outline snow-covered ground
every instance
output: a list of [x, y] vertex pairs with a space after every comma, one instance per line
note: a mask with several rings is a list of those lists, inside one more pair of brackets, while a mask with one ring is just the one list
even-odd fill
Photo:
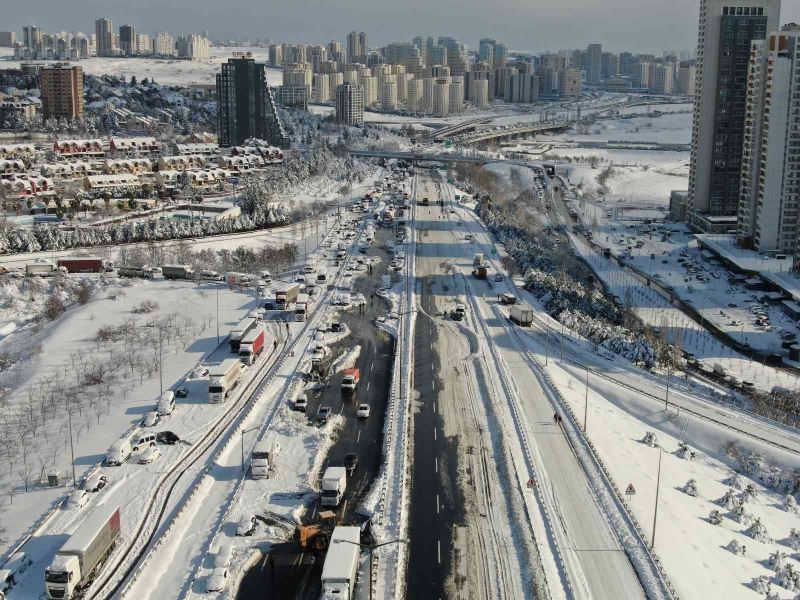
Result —
[[[220, 65], [232, 57], [234, 52], [251, 52], [257, 61], [264, 63], [267, 59], [267, 49], [254, 47], [212, 47], [210, 59], [192, 61], [173, 59], [94, 57], [75, 62], [88, 74], [98, 76], [109, 74], [130, 78], [135, 76], [140, 81], [145, 78], [151, 79], [162, 85], [176, 85], [180, 86], [201, 85], [206, 86], [215, 84], [215, 75], [220, 72]], [[13, 61], [13, 50], [5, 48], [0, 48], [0, 68], [19, 68], [20, 61]], [[267, 68], [267, 78], [270, 85], [280, 85], [282, 81], [281, 69]], [[1, 60], [4, 55], [7, 60]]]

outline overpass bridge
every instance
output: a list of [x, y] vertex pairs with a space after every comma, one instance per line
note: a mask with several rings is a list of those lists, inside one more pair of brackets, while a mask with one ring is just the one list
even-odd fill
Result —
[[474, 131], [470, 133], [466, 133], [453, 138], [453, 142], [464, 145], [496, 140], [511, 139], [517, 139], [540, 133], [556, 131], [562, 131], [570, 127], [572, 121], [562, 120], [550, 120], [545, 121], [522, 123], [516, 125], [502, 126], [491, 128], [478, 128]]
[[433, 141], [437, 142], [441, 142], [449, 138], [468, 131], [474, 131], [482, 125], [486, 125], [492, 121], [494, 117], [481, 117], [468, 120], [455, 124], [446, 126], [437, 130], [431, 134]]
[[464, 156], [456, 154], [441, 154], [414, 152], [401, 152], [370, 150], [349, 150], [349, 155], [365, 158], [376, 158], [404, 160], [414, 164], [421, 162], [462, 163], [483, 165], [497, 163], [533, 169], [543, 174], [552, 170], [552, 165], [529, 161], [509, 159], [500, 159], [483, 156]]

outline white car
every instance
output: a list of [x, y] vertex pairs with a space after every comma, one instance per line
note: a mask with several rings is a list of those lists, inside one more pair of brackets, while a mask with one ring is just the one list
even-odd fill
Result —
[[363, 403], [358, 405], [357, 412], [357, 418], [368, 418], [370, 415], [370, 404]]
[[142, 427], [153, 427], [159, 423], [160, 417], [158, 411], [149, 411], [145, 416], [142, 422]]
[[107, 476], [101, 473], [94, 473], [85, 480], [81, 487], [82, 490], [92, 493], [97, 492], [104, 488], [107, 484]]
[[83, 508], [88, 502], [90, 498], [89, 494], [85, 491], [81, 489], [72, 492], [66, 502], [66, 509], [74, 509], [78, 510]]
[[236, 536], [251, 536], [255, 532], [256, 526], [256, 520], [254, 516], [250, 515], [243, 515], [238, 522], [237, 525]]
[[227, 567], [232, 559], [233, 549], [232, 545], [226, 543], [221, 545], [214, 558], [214, 568], [220, 568]]
[[219, 592], [224, 590], [227, 586], [229, 575], [227, 568], [218, 567], [214, 569], [207, 579], [206, 584], [206, 592]]
[[143, 451], [139, 454], [138, 463], [141, 464], [148, 464], [153, 462], [157, 460], [161, 457], [161, 451], [157, 447], [153, 446], [149, 446]]

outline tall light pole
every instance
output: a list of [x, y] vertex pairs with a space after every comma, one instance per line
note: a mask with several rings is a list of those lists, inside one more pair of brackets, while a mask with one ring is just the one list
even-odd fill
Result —
[[561, 327], [560, 346], [560, 362], [563, 363], [563, 349], [564, 329], [564, 325], [562, 321], [561, 323]]
[[362, 548], [367, 548], [369, 551], [369, 600], [372, 600], [373, 593], [372, 588], [373, 555], [373, 551], [383, 546], [398, 543], [410, 544], [410, 540], [404, 539], [397, 539], [375, 545], [363, 544], [343, 539], [336, 539], [332, 542], [336, 544], [343, 543], [347, 543], [358, 546]]
[[241, 470], [243, 473], [245, 469], [244, 460], [244, 447], [243, 443], [245, 434], [246, 434], [255, 430], [259, 428], [254, 427], [253, 428], [242, 430], [240, 438], [241, 442]]
[[668, 364], [667, 381], [666, 385], [665, 406], [665, 411], [668, 410], [668, 406], [669, 390], [671, 375], [672, 365], [671, 358]]
[[589, 382], [589, 367], [587, 363], [586, 368], [585, 396], [585, 412], [584, 416], [583, 431], [585, 435], [587, 431], [588, 407]]
[[216, 290], [216, 331], [217, 345], [219, 345], [220, 332], [219, 331], [219, 291], [220, 285], [217, 281]]
[[656, 533], [657, 515], [659, 495], [662, 452], [661, 446], [659, 446], [659, 456], [657, 476], [656, 491], [654, 510], [653, 524], [653, 528], [651, 542], [651, 551], [654, 547]]
[[74, 455], [74, 448], [72, 428], [71, 414], [72, 410], [68, 410], [68, 422], [70, 437], [71, 462], [73, 478], [73, 485], [76, 485], [75, 460]]

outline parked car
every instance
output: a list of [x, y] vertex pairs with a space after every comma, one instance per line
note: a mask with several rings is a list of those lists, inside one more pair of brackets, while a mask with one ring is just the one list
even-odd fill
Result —
[[178, 435], [170, 431], [164, 431], [156, 433], [156, 439], [158, 443], [168, 445], [174, 445], [180, 441], [180, 439]]
[[188, 397], [188, 391], [185, 387], [181, 387], [176, 390], [175, 395], [178, 398], [184, 399]]
[[250, 515], [243, 515], [240, 519], [237, 525], [236, 536], [251, 536], [255, 531], [257, 522], [254, 516]]
[[496, 273], [494, 276], [494, 281], [497, 282], [502, 282], [503, 280], [503, 275], [500, 273]]
[[322, 423], [327, 422], [330, 417], [331, 413], [331, 408], [329, 407], [323, 406], [319, 408], [317, 415], [317, 421]]
[[306, 412], [308, 405], [308, 400], [306, 394], [302, 394], [294, 401], [294, 409], [301, 412]]
[[231, 544], [224, 543], [220, 546], [214, 558], [214, 567], [217, 568], [227, 567], [230, 563], [232, 556], [233, 552], [233, 548]]
[[206, 592], [219, 592], [224, 590], [227, 586], [229, 575], [227, 568], [215, 568], [208, 577], [206, 583]]
[[153, 462], [157, 460], [161, 457], [161, 453], [159, 449], [154, 446], [150, 446], [143, 450], [140, 454], [137, 462], [140, 464], [148, 464]]
[[370, 415], [370, 405], [366, 403], [360, 403], [357, 409], [357, 418], [368, 418]]
[[107, 476], [101, 473], [94, 473], [85, 480], [82, 485], [82, 490], [92, 493], [98, 492], [106, 486], [107, 482]]
[[70, 509], [74, 509], [79, 510], [83, 508], [88, 502], [90, 498], [89, 494], [85, 491], [81, 489], [77, 489], [72, 492], [66, 502], [65, 508]]
[[152, 427], [158, 424], [160, 420], [160, 417], [158, 411], [150, 411], [146, 413], [146, 414], [142, 422], [142, 427]]
[[344, 461], [344, 465], [349, 475], [353, 474], [359, 462], [359, 458], [357, 454], [353, 453], [349, 453], [345, 455]]

